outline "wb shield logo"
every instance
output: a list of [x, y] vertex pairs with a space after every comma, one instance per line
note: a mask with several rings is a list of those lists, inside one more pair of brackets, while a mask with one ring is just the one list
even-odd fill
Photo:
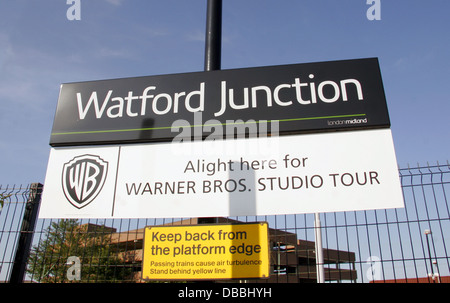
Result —
[[74, 158], [63, 165], [62, 180], [63, 190], [66, 197], [72, 205], [79, 209], [84, 207], [93, 201], [100, 192], [105, 182], [108, 168], [108, 163], [98, 156], [92, 155], [82, 155]]

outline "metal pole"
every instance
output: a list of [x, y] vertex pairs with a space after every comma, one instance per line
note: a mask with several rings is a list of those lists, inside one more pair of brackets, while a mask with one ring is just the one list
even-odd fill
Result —
[[[433, 265], [432, 262], [431, 253], [429, 244], [428, 235], [432, 232], [429, 230], [425, 230], [425, 234], [426, 240], [428, 251], [430, 264], [431, 276], [433, 283], [434, 281]], [[430, 274], [429, 275], [430, 277]]]
[[[221, 66], [221, 50], [222, 20], [222, 0], [208, 0], [207, 3], [206, 35], [205, 40], [205, 63], [204, 70], [207, 71], [220, 70]], [[218, 223], [218, 218], [198, 218], [198, 224]]]
[[440, 283], [440, 280], [439, 273], [435, 274], [434, 272], [430, 246], [428, 236], [431, 236], [431, 230], [427, 229], [426, 231], [425, 229], [425, 234], [427, 245], [429, 257], [430, 264], [431, 276], [433, 283]]
[[31, 247], [34, 229], [38, 215], [39, 205], [40, 207], [41, 194], [43, 185], [39, 183], [32, 183], [30, 187], [30, 191], [28, 200], [26, 204], [18, 244], [10, 279], [10, 283], [21, 283], [24, 281], [29, 254]]
[[205, 71], [220, 70], [221, 68], [221, 47], [222, 25], [222, 0], [207, 0], [207, 13], [206, 28], [205, 51]]
[[323, 254], [322, 239], [321, 228], [320, 215], [319, 213], [315, 213], [315, 225], [314, 223], [315, 231], [315, 243], [316, 263], [316, 267], [317, 283], [324, 283], [325, 281], [324, 268], [323, 264], [324, 264]]

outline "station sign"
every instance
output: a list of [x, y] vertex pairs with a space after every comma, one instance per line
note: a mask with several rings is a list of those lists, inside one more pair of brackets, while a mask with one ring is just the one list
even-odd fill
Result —
[[145, 228], [144, 237], [142, 272], [142, 279], [147, 280], [192, 280], [268, 278], [270, 267], [268, 225], [266, 221], [256, 223], [248, 223], [177, 226], [153, 226]]
[[390, 128], [360, 131], [352, 131], [259, 138], [241, 138], [232, 140], [200, 141], [173, 143], [150, 143], [62, 148], [51, 148], [50, 156], [40, 210], [40, 218], [165, 218], [270, 215], [381, 209], [404, 207], [392, 136]]
[[[49, 145], [54, 147], [61, 146], [112, 144], [181, 140], [213, 136], [222, 137], [222, 133], [217, 133], [217, 128], [229, 127], [228, 133], [251, 136], [260, 132], [260, 127], [264, 126], [263, 132], [282, 134], [389, 127], [390, 124], [378, 60], [374, 58], [238, 69], [127, 78], [62, 84], [59, 97]], [[266, 128], [265, 122], [278, 122]]]
[[152, 218], [249, 216], [350, 211], [404, 207], [386, 101], [377, 58], [360, 59], [156, 76], [62, 84], [50, 141], [51, 148], [40, 210], [40, 218]]

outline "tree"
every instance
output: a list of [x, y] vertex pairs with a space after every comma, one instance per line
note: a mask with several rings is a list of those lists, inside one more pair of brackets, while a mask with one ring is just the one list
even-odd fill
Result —
[[4, 200], [11, 196], [11, 195], [0, 194], [0, 210], [3, 208], [4, 204]]
[[81, 266], [81, 279], [75, 282], [120, 282], [130, 278], [131, 270], [119, 257], [114, 245], [111, 245], [111, 229], [105, 226], [91, 225], [90, 224], [80, 225], [77, 219], [64, 219], [57, 222], [52, 222], [45, 232], [44, 237], [31, 251], [27, 269], [28, 273], [34, 281], [43, 282], [73, 282], [68, 277], [68, 271], [71, 264], [67, 264], [69, 257], [76, 257], [80, 260]]

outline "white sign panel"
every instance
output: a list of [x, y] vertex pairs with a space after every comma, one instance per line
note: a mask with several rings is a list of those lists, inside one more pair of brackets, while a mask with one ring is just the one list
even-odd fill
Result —
[[162, 143], [84, 148], [55, 148], [51, 150], [40, 213], [41, 218], [145, 218], [202, 217], [289, 214], [395, 208], [404, 207], [391, 132], [389, 129], [374, 130], [229, 140], [174, 143]]

